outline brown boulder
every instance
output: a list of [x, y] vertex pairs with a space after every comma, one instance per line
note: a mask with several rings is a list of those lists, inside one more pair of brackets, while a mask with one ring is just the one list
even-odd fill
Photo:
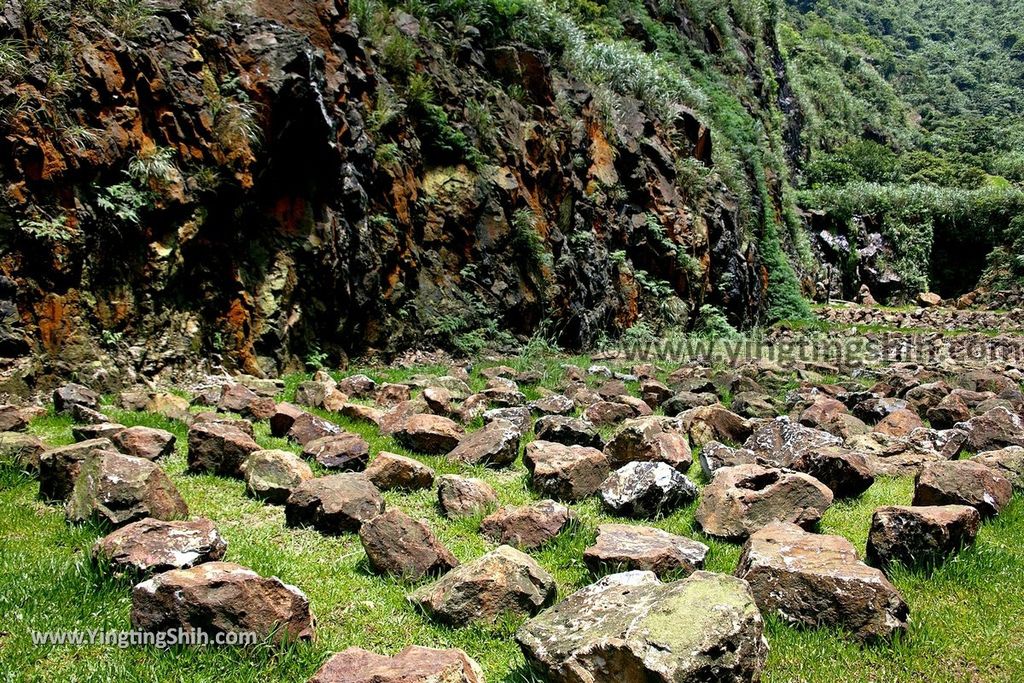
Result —
[[287, 437], [300, 445], [304, 446], [310, 442], [323, 437], [339, 435], [344, 431], [336, 424], [324, 418], [304, 411], [294, 419], [287, 433]]
[[360, 471], [365, 469], [369, 459], [369, 452], [370, 448], [368, 442], [361, 436], [348, 432], [326, 436], [307, 441], [303, 446], [303, 457], [314, 460], [327, 469], [343, 471]]
[[463, 477], [449, 474], [441, 476], [438, 481], [438, 500], [442, 513], [449, 518], [455, 518], [486, 514], [498, 505], [497, 495], [493, 488], [486, 482], [480, 479]]
[[314, 675], [308, 683], [484, 683], [484, 676], [478, 664], [460, 649], [435, 649], [417, 646], [409, 646], [393, 656], [384, 656], [356, 647], [351, 647], [331, 657]]
[[617, 469], [630, 462], [640, 461], [655, 462], [663, 462], [683, 473], [687, 472], [693, 461], [689, 443], [681, 420], [676, 418], [652, 416], [628, 420], [620, 427], [606, 445], [604, 451], [610, 467]]
[[996, 407], [981, 415], [955, 425], [957, 429], [967, 432], [967, 447], [976, 453], [1004, 448], [1008, 446], [1024, 446], [1024, 422], [1019, 415], [1004, 407]]
[[473, 465], [483, 465], [493, 467], [501, 467], [509, 465], [518, 457], [521, 437], [521, 431], [512, 423], [505, 420], [495, 420], [482, 428], [463, 437], [448, 453], [448, 458], [453, 461]]
[[232, 422], [197, 422], [188, 431], [188, 469], [194, 473], [208, 473], [231, 477], [241, 478], [243, 465], [251, 453], [262, 449], [240, 424]]
[[718, 470], [709, 484], [703, 489], [694, 518], [706, 534], [727, 539], [743, 539], [767, 524], [778, 521], [790, 522], [806, 527], [813, 527], [833, 501], [833, 492], [823, 484], [809, 475], [756, 465], [741, 465]]
[[39, 439], [31, 435], [19, 432], [0, 432], [0, 462], [7, 464], [12, 464], [24, 471], [31, 472], [39, 472], [40, 455], [46, 450], [45, 444]]
[[385, 511], [385, 502], [376, 488], [363, 473], [346, 473], [305, 480], [293, 490], [285, 504], [285, 519], [289, 526], [310, 526], [323, 533], [332, 534], [358, 530], [363, 523]]
[[80, 522], [93, 519], [116, 527], [148, 517], [163, 520], [187, 518], [188, 508], [177, 489], [160, 467], [148, 460], [113, 452], [95, 451], [81, 463], [80, 471], [65, 506], [65, 512], [69, 521]]
[[913, 506], [970, 505], [977, 509], [982, 517], [992, 517], [999, 513], [1012, 497], [1012, 484], [998, 472], [976, 461], [965, 460], [961, 461], [935, 462], [926, 464], [915, 482]]
[[116, 574], [131, 574], [148, 575], [175, 569], [182, 569], [222, 559], [226, 551], [227, 544], [210, 519], [201, 518], [191, 521], [168, 521], [146, 518], [122, 527], [96, 542], [92, 549], [92, 557], [100, 564], [107, 567]]
[[290, 403], [282, 402], [275, 405], [275, 412], [269, 419], [272, 437], [285, 438], [297, 418], [306, 412], [297, 406]]
[[88, 456], [95, 452], [117, 452], [110, 439], [102, 438], [79, 442], [71, 445], [51, 449], [40, 453], [38, 461], [39, 483], [39, 497], [45, 501], [56, 502], [66, 500], [73, 489], [82, 463]]
[[751, 434], [751, 422], [719, 404], [714, 404], [688, 410], [679, 415], [683, 422], [693, 446], [702, 446], [711, 441], [717, 441], [725, 443], [743, 443]]
[[413, 414], [394, 432], [394, 437], [400, 444], [414, 451], [434, 455], [440, 455], [448, 453], [458, 446], [464, 435], [464, 430], [453, 421], [447, 418], [430, 414]]
[[458, 560], [436, 537], [424, 521], [415, 520], [400, 510], [393, 508], [363, 523], [359, 531], [360, 540], [366, 553], [370, 568], [377, 573], [395, 576], [410, 580], [418, 580], [428, 575], [445, 573], [458, 565]]
[[898, 437], [906, 436], [916, 429], [923, 427], [923, 422], [917, 414], [907, 409], [899, 409], [890, 413], [875, 426], [874, 431]]
[[856, 497], [865, 492], [874, 483], [874, 476], [867, 460], [862, 454], [844, 448], [834, 447], [828, 447], [819, 449], [805, 451], [790, 464], [790, 469], [807, 474], [821, 482], [831, 490], [836, 498]]
[[275, 504], [284, 504], [292, 492], [301, 482], [313, 478], [313, 472], [307, 464], [290, 452], [279, 450], [260, 450], [252, 453], [243, 465], [244, 476], [248, 495]]
[[397, 489], [409, 491], [430, 488], [433, 484], [435, 476], [433, 469], [415, 459], [392, 453], [381, 451], [366, 469], [365, 474], [380, 490], [384, 491]]
[[549, 499], [520, 507], [504, 506], [483, 520], [480, 529], [482, 535], [494, 542], [526, 549], [533, 549], [544, 545], [562, 532], [577, 519], [575, 512], [566, 506]]
[[867, 544], [866, 560], [872, 564], [885, 569], [896, 563], [909, 567], [920, 565], [933, 566], [941, 563], [962, 548], [973, 543], [981, 523], [981, 517], [975, 508], [963, 505], [944, 505], [940, 506], [889, 506], [876, 509], [873, 516]]
[[556, 585], [552, 576], [527, 555], [504, 544], [477, 559], [453, 569], [436, 582], [418, 589], [408, 596], [409, 601], [437, 621], [454, 626], [465, 626], [475, 622], [493, 623], [501, 616], [532, 616], [555, 601]]
[[624, 403], [601, 400], [590, 405], [585, 409], [582, 415], [583, 419], [597, 426], [604, 426], [617, 424], [627, 419], [637, 416], [637, 411], [632, 407]]
[[68, 383], [55, 389], [52, 396], [55, 410], [58, 414], [70, 411], [72, 405], [80, 405], [93, 410], [99, 410], [100, 398], [98, 393], [80, 384]]
[[159, 574], [135, 586], [132, 591], [131, 623], [134, 628], [148, 632], [189, 631], [201, 629], [212, 638], [221, 633], [255, 633], [258, 638], [272, 637], [275, 642], [312, 639], [314, 632], [314, 620], [307, 597], [297, 588], [283, 583], [275, 577], [265, 578], [245, 567], [228, 562], [210, 562], [188, 569], [176, 569]]
[[153, 460], [173, 454], [177, 439], [175, 435], [165, 430], [140, 426], [134, 426], [115, 432], [110, 438], [118, 450], [126, 454], [144, 458], [148, 460]]
[[792, 523], [772, 523], [751, 535], [745, 546], [735, 574], [747, 581], [761, 612], [776, 612], [785, 622], [806, 627], [837, 627], [850, 632], [861, 640], [887, 639], [906, 630], [909, 608], [899, 592], [880, 571], [859, 561], [854, 546], [844, 537], [808, 533]]
[[0, 405], [0, 432], [14, 432], [23, 431], [28, 428], [29, 421], [18, 407], [11, 405]]
[[598, 527], [596, 543], [584, 551], [583, 560], [594, 575], [633, 570], [653, 571], [660, 579], [671, 575], [675, 579], [702, 569], [709, 549], [706, 545], [685, 537], [672, 534], [656, 528], [624, 524], [603, 524]]
[[[971, 458], [972, 461], [978, 462], [998, 472], [1004, 477], [1009, 480], [1014, 488], [1019, 490], [1024, 489], [1024, 447], [1013, 446], [1002, 449], [984, 452]], [[2, 435], [0, 435], [0, 442], [2, 442]]]
[[524, 464], [530, 473], [532, 486], [541, 494], [557, 499], [575, 501], [591, 496], [598, 490], [610, 471], [606, 456], [597, 449], [580, 446], [568, 446], [551, 442], [535, 440], [527, 445], [524, 457]]

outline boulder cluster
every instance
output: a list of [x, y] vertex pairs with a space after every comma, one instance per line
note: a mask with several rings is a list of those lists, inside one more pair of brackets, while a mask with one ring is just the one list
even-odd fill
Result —
[[[143, 410], [188, 425], [184, 444], [166, 429], [118, 424], [104, 415], [99, 394], [72, 383], [53, 392], [53, 410], [73, 417], [75, 443], [49, 448], [25, 432], [40, 410], [0, 405], [0, 452], [39, 478], [39, 498], [63, 506], [69, 523], [91, 521], [109, 530], [92, 548], [93, 560], [113, 574], [133, 576], [131, 622], [140, 630], [195, 629], [256, 632], [273, 641], [313, 638], [317, 624], [302, 590], [227, 560], [228, 542], [209, 518], [190, 518], [189, 506], [160, 463], [183, 450], [188, 474], [244, 480], [247, 496], [282, 508], [286, 526], [359, 537], [369, 571], [409, 586], [407, 602], [429, 619], [456, 628], [514, 618], [523, 622], [515, 637], [529, 665], [548, 681], [756, 680], [767, 659], [763, 615], [772, 614], [797, 627], [835, 627], [862, 641], [886, 640], [907, 629], [911, 617], [906, 600], [886, 576], [894, 566], [937, 565], [975, 541], [984, 520], [996, 516], [1024, 483], [1024, 400], [1013, 372], [982, 369], [953, 375], [894, 365], [868, 385], [862, 381], [824, 382], [825, 368], [799, 368], [797, 387], [780, 368], [762, 362], [728, 373], [688, 364], [668, 374], [646, 364], [621, 374], [603, 366], [564, 366], [560, 394], [537, 386], [538, 376], [503, 366], [484, 368], [476, 378], [458, 366], [443, 376], [418, 376], [404, 384], [379, 384], [365, 374], [336, 379], [323, 371], [298, 386], [292, 402], [279, 402], [282, 385], [243, 377], [189, 400], [146, 390], [122, 392], [119, 411]], [[483, 681], [481, 669], [465, 652], [412, 646], [390, 657], [352, 647], [330, 658], [314, 676], [315, 681]], [[816, 532], [835, 500], [861, 496], [879, 476], [915, 476], [912, 502], [875, 509], [866, 546], [860, 550], [844, 537]], [[615, 522], [600, 523], [580, 559], [596, 582], [560, 599], [556, 578], [528, 553], [588, 534], [576, 505], [589, 499]], [[458, 558], [424, 519], [417, 519], [384, 498], [435, 490], [439, 515], [475, 525], [491, 549], [476, 558]], [[511, 470], [521, 460], [533, 502], [508, 503], [482, 478], [434, 472], [431, 457], [460, 467]], [[712, 540], [744, 544], [733, 576], [704, 571]], [[365, 436], [339, 427], [335, 413], [393, 439], [408, 455], [373, 449]], [[659, 528], [661, 520], [692, 504], [695, 539]], [[292, 450], [265, 449], [256, 438], [261, 429], [292, 444]]]

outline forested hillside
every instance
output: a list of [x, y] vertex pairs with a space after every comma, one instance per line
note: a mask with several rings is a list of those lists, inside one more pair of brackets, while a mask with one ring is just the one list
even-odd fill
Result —
[[[962, 294], [978, 285], [980, 271], [991, 288], [1017, 287], [1024, 268], [1017, 256], [1024, 251], [1021, 186], [1024, 181], [1024, 34], [1020, 20], [1024, 3], [1014, 0], [988, 2], [916, 0], [910, 2], [835, 0], [791, 2], [786, 20], [779, 28], [780, 42], [808, 122], [801, 139], [806, 162], [798, 176], [803, 206], [828, 213], [827, 230], [847, 234], [854, 242], [869, 248], [867, 234], [874, 230], [902, 249], [868, 273], [854, 273], [857, 254], [846, 254], [846, 291], [865, 276], [886, 295], [905, 296], [930, 286], [949, 296]], [[866, 231], [851, 220], [868, 220]]]

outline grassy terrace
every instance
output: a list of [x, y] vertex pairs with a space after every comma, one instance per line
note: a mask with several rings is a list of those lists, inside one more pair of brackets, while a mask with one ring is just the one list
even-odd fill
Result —
[[[456, 630], [434, 624], [404, 602], [411, 585], [370, 574], [357, 536], [325, 537], [314, 531], [285, 528], [283, 510], [246, 497], [242, 481], [185, 474], [186, 426], [151, 414], [124, 412], [109, 405], [105, 412], [124, 425], [142, 424], [170, 430], [178, 436], [178, 451], [163, 463], [195, 515], [213, 519], [229, 542], [227, 559], [298, 586], [307, 593], [319, 622], [316, 642], [282, 648], [125, 648], [108, 646], [33, 646], [30, 630], [128, 630], [131, 581], [107, 578], [92, 566], [87, 555], [101, 528], [67, 525], [61, 509], [37, 501], [37, 481], [7, 465], [0, 467], [0, 671], [7, 680], [259, 681], [307, 679], [332, 652], [354, 645], [391, 654], [407, 644], [461, 647], [480, 662], [489, 681], [532, 681], [512, 636], [518, 622]], [[767, 635], [772, 650], [764, 678], [768, 681], [1019, 681], [1024, 665], [1024, 506], [1019, 495], [999, 518], [985, 524], [975, 546], [934, 571], [900, 571], [892, 578], [910, 603], [912, 623], [908, 636], [891, 644], [862, 647], [834, 631], [794, 629], [769, 618]], [[582, 550], [594, 540], [596, 525], [611, 520], [594, 498], [575, 505], [582, 523], [533, 556], [556, 577], [562, 597], [592, 581], [582, 561]], [[454, 472], [483, 477], [495, 487], [503, 503], [524, 503], [539, 497], [529, 490], [522, 462], [504, 471], [470, 468], [406, 451], [373, 427], [320, 413], [370, 441], [372, 453], [387, 450], [417, 457], [440, 473]], [[913, 492], [911, 480], [879, 480], [861, 499], [837, 504], [826, 513], [820, 531], [845, 535], [863, 550], [873, 509], [884, 504], [909, 504]], [[435, 490], [408, 494], [386, 493], [387, 504], [428, 520], [435, 532], [462, 561], [472, 560], [491, 547], [477, 532], [479, 520], [448, 521], [438, 513]], [[709, 544], [708, 570], [733, 572], [741, 547], [708, 539], [693, 529], [694, 504], [652, 524]], [[51, 415], [35, 420], [30, 429], [54, 446], [72, 441], [70, 419]], [[555, 386], [560, 361], [587, 365], [586, 358], [546, 359], [544, 385]], [[263, 446], [299, 451], [293, 444], [270, 436], [266, 424], [257, 424], [257, 439]], [[377, 381], [407, 380], [414, 371], [368, 369]], [[291, 376], [284, 396], [289, 397], [302, 376]], [[699, 467], [693, 466], [689, 476], [702, 484]], [[418, 368], [415, 372], [442, 373], [442, 368]]]

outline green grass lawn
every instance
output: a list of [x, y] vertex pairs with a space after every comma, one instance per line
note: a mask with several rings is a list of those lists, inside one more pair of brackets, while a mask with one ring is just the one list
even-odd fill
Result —
[[[354, 534], [332, 537], [285, 527], [283, 509], [247, 498], [242, 481], [185, 474], [185, 426], [153, 415], [120, 411], [108, 406], [104, 411], [125, 425], [143, 424], [167, 429], [178, 435], [178, 451], [163, 463], [195, 515], [214, 519], [229, 544], [226, 558], [300, 587], [308, 596], [318, 621], [316, 642], [277, 648], [118, 648], [111, 646], [34, 646], [29, 631], [129, 629], [131, 581], [108, 578], [89, 563], [89, 547], [104, 532], [96, 527], [67, 525], [61, 508], [37, 501], [37, 482], [9, 465], [0, 467], [0, 671], [7, 680], [245, 681], [306, 680], [331, 653], [353, 645], [390, 654], [409, 644], [462, 648], [480, 662], [489, 681], [531, 681], [512, 636], [519, 622], [460, 629], [437, 626], [407, 604], [404, 596], [415, 586], [369, 573], [360, 543]], [[772, 651], [763, 679], [770, 681], [1020, 681], [1024, 676], [1024, 507], [1019, 497], [997, 519], [985, 524], [975, 545], [932, 573], [900, 571], [893, 578], [911, 606], [911, 629], [895, 643], [861, 647], [840, 633], [824, 630], [795, 630], [769, 617], [767, 635]], [[573, 506], [582, 518], [579, 526], [532, 555], [556, 578], [561, 598], [592, 581], [582, 561], [582, 550], [594, 540], [596, 525], [612, 520], [594, 498]], [[441, 474], [451, 472], [481, 477], [495, 486], [502, 503], [524, 503], [539, 497], [528, 488], [522, 462], [501, 472], [455, 465], [440, 457], [425, 457], [407, 451], [372, 427], [321, 413], [369, 440], [372, 453], [387, 450], [417, 457]], [[428, 520], [436, 534], [463, 561], [472, 560], [493, 546], [477, 534], [478, 519], [451, 521], [440, 516], [434, 491], [384, 494], [388, 504]], [[909, 503], [913, 491], [910, 480], [880, 480], [858, 501], [838, 503], [827, 512], [820, 530], [845, 535], [863, 550], [872, 512], [879, 505]], [[707, 569], [732, 573], [741, 547], [708, 539], [693, 529], [694, 504], [652, 524], [702, 541], [710, 546]], [[71, 442], [70, 419], [48, 415], [33, 422], [32, 430], [54, 445]], [[283, 440], [270, 437], [266, 424], [257, 424], [257, 441], [265, 446], [299, 451]], [[377, 379], [398, 380], [410, 377], [414, 371], [375, 373]], [[546, 364], [545, 383], [557, 377], [557, 363]], [[287, 394], [303, 378], [289, 377]], [[689, 476], [701, 482], [696, 464]]]

